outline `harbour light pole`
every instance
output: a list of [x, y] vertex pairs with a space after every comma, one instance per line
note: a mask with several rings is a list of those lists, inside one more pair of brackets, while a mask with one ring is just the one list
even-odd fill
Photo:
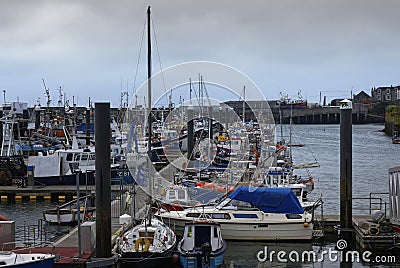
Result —
[[345, 99], [340, 102], [340, 237], [349, 243], [352, 242], [352, 101]]

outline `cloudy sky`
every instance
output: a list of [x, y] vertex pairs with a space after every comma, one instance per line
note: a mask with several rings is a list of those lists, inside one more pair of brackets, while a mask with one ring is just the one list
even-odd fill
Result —
[[400, 1], [395, 0], [375, 1], [370, 0], [334, 1], [313, 0], [245, 1], [141, 1], [119, 0], [113, 1], [87, 0], [83, 1], [67, 0], [0, 0], [0, 90], [6, 90], [6, 101], [24, 101], [34, 105], [39, 97], [43, 106], [46, 102], [42, 77], [50, 91], [53, 105], [57, 105], [59, 86], [71, 102], [73, 95], [78, 105], [85, 105], [90, 95], [92, 101], [110, 101], [112, 106], [118, 106], [121, 92], [128, 91], [130, 95], [146, 78], [145, 45], [140, 51], [147, 6], [151, 5], [156, 41], [153, 40], [153, 67], [154, 73], [170, 66], [190, 61], [211, 61], [226, 64], [243, 72], [255, 82], [268, 99], [278, 99], [281, 92], [295, 99], [300, 88], [303, 97], [313, 102], [319, 102], [320, 93], [328, 98], [347, 97], [362, 90], [370, 91], [371, 87], [399, 84], [400, 36], [398, 13], [400, 9]]

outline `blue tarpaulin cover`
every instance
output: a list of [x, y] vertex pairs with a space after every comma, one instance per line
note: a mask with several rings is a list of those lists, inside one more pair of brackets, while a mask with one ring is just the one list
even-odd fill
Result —
[[261, 210], [266, 213], [298, 214], [304, 213], [304, 209], [300, 204], [295, 194], [291, 190], [290, 188], [277, 188], [257, 187], [241, 186], [236, 188], [234, 192], [229, 195], [228, 197], [235, 200], [247, 202], [252, 204]]

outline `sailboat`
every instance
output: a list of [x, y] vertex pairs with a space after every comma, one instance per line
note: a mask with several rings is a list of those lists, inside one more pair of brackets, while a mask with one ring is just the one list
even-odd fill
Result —
[[[159, 267], [165, 264], [166, 259], [172, 256], [177, 241], [174, 231], [160, 220], [153, 217], [150, 205], [147, 215], [140, 224], [129, 229], [122, 233], [122, 237], [119, 238], [116, 244], [116, 250], [120, 255], [120, 261], [127, 264], [131, 267]], [[147, 181], [142, 186], [148, 186], [150, 198], [152, 198], [153, 188], [153, 182], [151, 162], [152, 146], [152, 121], [149, 114], [147, 127], [147, 155], [148, 153], [147, 166], [144, 162], [141, 166], [134, 165], [137, 169], [141, 169], [147, 174], [147, 178], [138, 178], [144, 176], [138, 174], [137, 181], [144, 179]], [[148, 105], [150, 115], [152, 106], [151, 99], [151, 43], [150, 30], [151, 18], [150, 20], [151, 11], [149, 6], [147, 10], [148, 42]], [[128, 165], [131, 163], [128, 160]], [[136, 173], [139, 174], [140, 170]]]
[[9, 267], [20, 268], [18, 267], [25, 268], [52, 268], [54, 265], [54, 255], [49, 254], [37, 253], [24, 253], [8, 252], [0, 251], [0, 267]]

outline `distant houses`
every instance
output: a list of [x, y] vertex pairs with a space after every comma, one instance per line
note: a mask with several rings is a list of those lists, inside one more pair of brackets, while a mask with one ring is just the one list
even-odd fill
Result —
[[400, 100], [400, 85], [396, 86], [391, 86], [372, 88], [371, 91], [371, 97], [373, 102], [377, 102], [382, 101], [380, 102], [391, 101], [395, 101], [395, 102]]
[[[373, 87], [371, 90], [371, 96], [363, 90], [357, 94], [353, 94], [353, 100], [352, 98], [353, 103], [362, 104], [367, 104], [367, 105], [371, 104], [382, 103], [382, 105], [388, 105], [392, 104], [396, 105], [400, 105], [400, 85], [396, 86], [392, 86]], [[343, 98], [336, 98], [338, 99], [333, 99], [330, 103], [331, 106], [338, 106], [340, 102]]]

